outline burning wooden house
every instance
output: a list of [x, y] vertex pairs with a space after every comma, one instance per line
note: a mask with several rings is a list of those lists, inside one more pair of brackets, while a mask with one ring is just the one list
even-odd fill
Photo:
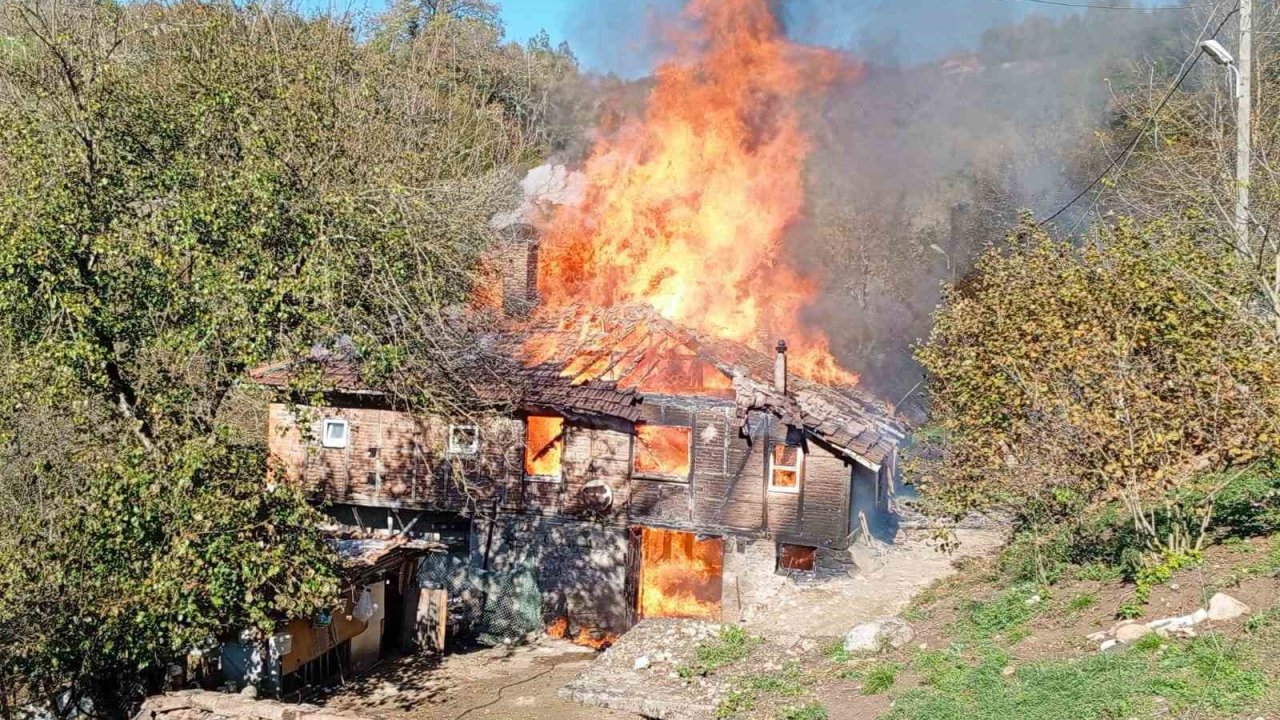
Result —
[[[801, 322], [819, 290], [787, 261], [784, 239], [804, 215], [804, 162], [813, 145], [803, 127], [806, 99], [838, 78], [853, 79], [861, 70], [824, 51], [788, 42], [765, 2], [693, 0], [684, 11], [682, 32], [694, 33], [658, 72], [644, 112], [603, 126], [580, 174], [549, 166], [533, 170], [523, 185], [527, 202], [492, 226], [509, 232], [512, 252], [499, 259], [503, 308], [526, 318], [493, 339], [513, 388], [505, 411], [477, 419], [414, 416], [397, 410], [388, 394], [364, 384], [348, 357], [313, 358], [330, 391], [322, 407], [281, 401], [270, 408], [270, 447], [288, 478], [303, 483], [349, 522], [434, 534], [452, 547], [453, 565], [424, 569], [422, 580], [446, 586], [465, 576], [477, 588], [480, 619], [512, 618], [507, 627], [620, 630], [647, 616], [739, 619], [758, 603], [774, 572], [819, 574], [849, 567], [853, 539], [891, 524], [891, 497], [899, 429], [887, 407], [856, 387], [857, 378], [838, 365], [824, 336]], [[288, 363], [258, 369], [253, 379], [286, 390], [296, 365]], [[771, 352], [754, 349], [762, 336], [788, 338]]]
[[[850, 567], [849, 545], [861, 534], [890, 522], [895, 453], [900, 431], [885, 407], [855, 388], [838, 389], [799, 378], [787, 369], [788, 347], [780, 342], [772, 356], [731, 341], [701, 337], [639, 304], [605, 309], [567, 308], [539, 313], [496, 339], [519, 381], [511, 412], [466, 422], [412, 415], [392, 408], [389, 396], [362, 383], [351, 359], [335, 355], [308, 361], [321, 369], [330, 390], [323, 406], [279, 402], [270, 407], [269, 445], [282, 473], [303, 484], [349, 524], [388, 527], [449, 544], [460, 572], [508, 573], [531, 569], [537, 585], [539, 624], [619, 631], [646, 617], [688, 617], [735, 620], [756, 601], [755, 584], [763, 573], [840, 572]], [[285, 390], [296, 363], [284, 363], [257, 369], [253, 379]]]

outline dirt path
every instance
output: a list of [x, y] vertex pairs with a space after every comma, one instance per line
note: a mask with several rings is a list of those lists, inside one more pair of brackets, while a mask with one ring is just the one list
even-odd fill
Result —
[[511, 648], [490, 648], [440, 657], [430, 655], [405, 657], [382, 664], [365, 675], [337, 689], [319, 703], [336, 710], [351, 710], [367, 716], [421, 720], [469, 720], [518, 718], [532, 720], [635, 720], [635, 716], [581, 705], [557, 698], [556, 691], [579, 673], [597, 656], [595, 652], [565, 642], [547, 639], [534, 645]]
[[819, 638], [840, 636], [859, 623], [895, 615], [902, 611], [916, 594], [933, 582], [956, 573], [955, 561], [967, 557], [984, 556], [998, 549], [1004, 537], [1004, 530], [976, 530], [963, 529], [955, 531], [961, 545], [953, 555], [941, 552], [927, 539], [924, 531], [918, 531], [892, 547], [880, 558], [867, 557], [864, 569], [852, 576], [810, 584], [795, 583], [780, 576], [768, 579], [774, 586], [767, 603], [744, 609], [742, 623], [751, 633], [778, 640], [801, 637]]

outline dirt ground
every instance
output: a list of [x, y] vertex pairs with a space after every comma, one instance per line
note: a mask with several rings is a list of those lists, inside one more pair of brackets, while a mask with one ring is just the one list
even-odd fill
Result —
[[918, 592], [933, 583], [954, 574], [957, 562], [970, 558], [984, 557], [998, 550], [1006, 535], [1004, 529], [957, 529], [955, 535], [960, 547], [952, 554], [941, 552], [930, 539], [927, 531], [914, 531], [878, 556], [868, 554], [858, 572], [848, 577], [825, 580], [818, 583], [798, 583], [775, 577], [776, 588], [769, 596], [769, 604], [749, 609], [741, 623], [752, 633], [783, 642], [797, 638], [828, 638], [842, 635], [860, 623], [896, 615], [904, 609]]
[[634, 715], [583, 706], [557, 697], [557, 691], [596, 658], [597, 652], [559, 640], [544, 639], [532, 645], [509, 648], [485, 648], [449, 654], [442, 659], [433, 655], [412, 656], [389, 660], [317, 701], [326, 707], [381, 718], [411, 718], [415, 720], [477, 720], [488, 718], [540, 720], [635, 720]]

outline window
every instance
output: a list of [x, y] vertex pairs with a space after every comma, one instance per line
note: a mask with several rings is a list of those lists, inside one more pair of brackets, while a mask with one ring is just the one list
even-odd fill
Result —
[[777, 571], [814, 571], [816, 551], [816, 547], [780, 543], [778, 547], [778, 558]]
[[692, 428], [685, 426], [673, 426], [637, 424], [636, 428], [633, 458], [633, 471], [636, 475], [669, 479], [687, 480], [691, 466], [690, 452]]
[[322, 423], [321, 444], [323, 448], [347, 448], [349, 440], [349, 428], [347, 420], [339, 418], [325, 418]]
[[528, 416], [527, 421], [524, 463], [525, 475], [533, 479], [556, 480], [561, 479], [561, 459], [563, 448], [564, 418], [556, 416]]
[[448, 429], [448, 453], [452, 455], [474, 456], [478, 453], [479, 439], [479, 432], [477, 427], [472, 425], [450, 425]]
[[793, 444], [790, 436], [786, 442], [776, 442], [772, 445], [768, 460], [769, 488], [770, 492], [799, 493], [803, 472], [803, 450], [799, 443]]

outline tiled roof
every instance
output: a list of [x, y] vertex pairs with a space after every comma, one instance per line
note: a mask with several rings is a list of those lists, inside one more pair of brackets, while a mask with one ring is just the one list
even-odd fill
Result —
[[339, 354], [324, 354], [313, 352], [312, 354], [299, 360], [289, 360], [265, 364], [249, 371], [248, 376], [252, 382], [263, 385], [282, 388], [288, 387], [293, 380], [301, 376], [315, 377], [320, 389], [364, 393], [379, 393], [377, 389], [367, 386], [361, 378], [358, 361], [349, 355]]

